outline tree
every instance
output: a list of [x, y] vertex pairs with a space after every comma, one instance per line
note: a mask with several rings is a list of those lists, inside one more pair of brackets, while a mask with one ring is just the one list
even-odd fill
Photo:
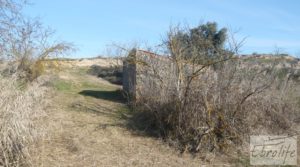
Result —
[[178, 26], [171, 28], [167, 35], [167, 39], [165, 41], [166, 47], [169, 52], [172, 59], [175, 65], [177, 76], [177, 84], [176, 88], [181, 102], [190, 90], [190, 86], [193, 80], [199, 76], [203, 71], [210, 67], [214, 70], [219, 72], [216, 74], [216, 78], [220, 78], [219, 76], [224, 64], [223, 62], [234, 59], [235, 51], [237, 51], [239, 46], [235, 44], [235, 48], [230, 50], [225, 48], [225, 43], [227, 39], [227, 29], [225, 28], [218, 30], [216, 22], [210, 22], [200, 25], [195, 28], [182, 28]]
[[23, 7], [26, 5], [26, 1], [8, 0], [0, 0], [0, 58], [8, 60], [12, 63], [12, 67], [9, 71], [14, 73], [17, 72], [21, 72], [26, 79], [33, 80], [40, 75], [43, 70], [43, 66], [41, 62], [46, 59], [50, 57], [57, 56], [65, 53], [73, 49], [72, 44], [64, 42], [49, 42], [53, 34], [53, 30], [44, 27], [40, 20], [26, 17], [22, 12]]
[[224, 45], [227, 38], [227, 29], [225, 28], [218, 30], [217, 23], [213, 22], [208, 22], [208, 23], [200, 25], [198, 27], [190, 29], [181, 29], [177, 27], [169, 32], [168, 37], [168, 50], [170, 50], [172, 55], [176, 54], [178, 57], [178, 53], [171, 52], [175, 49], [170, 45], [176, 45], [177, 50], [183, 59], [195, 62], [199, 64], [205, 64], [217, 59], [221, 58], [223, 54], [226, 50], [224, 49]]

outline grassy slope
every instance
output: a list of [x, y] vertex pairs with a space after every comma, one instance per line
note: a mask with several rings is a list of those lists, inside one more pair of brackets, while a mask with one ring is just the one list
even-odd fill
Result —
[[179, 155], [177, 151], [168, 147], [159, 140], [152, 138], [134, 134], [126, 128], [126, 121], [121, 119], [121, 115], [128, 110], [120, 98], [119, 87], [85, 74], [85, 69], [78, 70], [67, 70], [60, 73], [60, 78], [56, 80], [52, 83], [56, 90], [52, 104], [48, 111], [49, 115], [48, 119], [49, 129], [48, 136], [40, 145], [36, 161], [37, 166], [133, 166], [198, 166], [203, 162], [198, 158], [192, 158], [191, 155]]

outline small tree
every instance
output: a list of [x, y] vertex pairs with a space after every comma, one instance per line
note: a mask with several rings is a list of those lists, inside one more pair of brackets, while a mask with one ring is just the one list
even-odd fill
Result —
[[168, 48], [171, 52], [171, 55], [178, 54], [173, 52], [174, 50], [174, 46], [170, 46], [176, 43], [176, 47], [179, 51], [181, 56], [183, 59], [195, 62], [198, 64], [205, 64], [214, 60], [222, 58], [223, 55], [222, 52], [225, 52], [224, 45], [227, 38], [227, 29], [225, 28], [218, 30], [217, 23], [213, 22], [208, 22], [208, 23], [200, 25], [198, 27], [186, 30], [184, 29], [179, 29], [178, 27], [170, 31], [168, 35]]
[[[225, 43], [227, 39], [227, 29], [225, 28], [218, 30], [216, 22], [209, 22], [201, 25], [195, 28], [182, 29], [179, 26], [171, 28], [169, 32], [165, 41], [166, 47], [176, 65], [177, 77], [177, 91], [179, 96], [180, 102], [189, 92], [191, 83], [196, 77], [200, 75], [202, 71], [206, 69], [207, 67], [211, 67], [215, 70], [222, 71], [222, 62], [227, 60], [234, 59], [234, 51], [239, 49], [236, 48], [229, 50], [225, 48]], [[217, 72], [216, 77], [219, 78]], [[189, 65], [188, 71], [186, 70]]]
[[50, 42], [50, 38], [53, 36], [53, 32], [50, 28], [45, 28], [39, 20], [35, 19], [28, 18], [21, 13], [22, 9], [26, 3], [25, 1], [5, 0], [0, 0], [0, 57], [3, 59], [9, 60], [12, 64], [9, 71], [12, 73], [19, 72], [23, 74], [22, 77], [31, 81], [38, 77], [42, 73], [44, 69], [42, 62], [47, 58], [63, 54], [72, 49], [72, 45], [70, 43], [62, 42]]

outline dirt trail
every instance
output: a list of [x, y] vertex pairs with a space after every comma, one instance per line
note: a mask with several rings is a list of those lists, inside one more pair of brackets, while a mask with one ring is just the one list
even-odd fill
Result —
[[88, 76], [83, 72], [73, 71], [72, 70], [61, 73], [61, 78], [54, 84], [57, 89], [51, 106], [48, 110], [49, 131], [47, 137], [41, 144], [39, 154], [38, 166], [76, 166], [80, 167], [87, 166], [201, 166], [201, 161], [197, 158], [192, 158], [191, 155], [181, 155], [175, 150], [169, 147], [158, 139], [148, 137], [134, 134], [133, 132], [127, 129], [125, 120], [120, 118], [120, 113], [127, 108], [120, 100], [118, 96], [118, 91], [119, 87], [102, 80]]

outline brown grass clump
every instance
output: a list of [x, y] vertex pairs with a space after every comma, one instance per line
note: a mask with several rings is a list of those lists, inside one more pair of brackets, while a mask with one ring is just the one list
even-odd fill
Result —
[[0, 145], [0, 166], [26, 166], [30, 164], [30, 155], [28, 151], [30, 146], [34, 143], [37, 137], [41, 135], [43, 126], [41, 125], [37, 126], [36, 121], [42, 118], [45, 114], [43, 111], [43, 107], [45, 103], [44, 97], [46, 89], [41, 86], [43, 82], [42, 79], [39, 79], [35, 82], [27, 86], [22, 86], [20, 82], [14, 77], [5, 77], [0, 76]]

